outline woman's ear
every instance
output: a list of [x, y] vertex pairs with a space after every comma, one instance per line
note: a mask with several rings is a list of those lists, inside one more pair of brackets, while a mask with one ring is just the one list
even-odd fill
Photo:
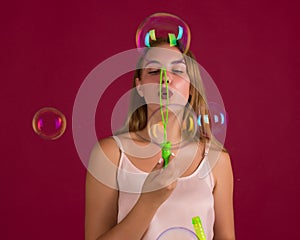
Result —
[[143, 88], [141, 82], [139, 78], [136, 78], [135, 81], [136, 88], [138, 93], [140, 97], [144, 97], [143, 90]]

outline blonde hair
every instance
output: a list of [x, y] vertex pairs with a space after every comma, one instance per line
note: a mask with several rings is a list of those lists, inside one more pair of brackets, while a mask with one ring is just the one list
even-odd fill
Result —
[[[187, 105], [187, 109], [191, 108], [197, 116], [200, 115], [202, 116], [206, 115], [210, 117], [208, 122], [212, 122], [211, 121], [202, 80], [201, 77], [199, 67], [193, 54], [189, 51], [183, 55], [186, 63], [187, 69], [187, 73], [189, 77], [190, 81], [190, 94], [189, 99]], [[128, 132], [136, 132], [144, 129], [147, 125], [148, 116], [147, 115], [147, 105], [143, 97], [140, 96], [135, 88], [136, 88], [135, 78], [141, 79], [142, 64], [144, 59], [143, 57], [147, 52], [150, 48], [146, 49], [144, 54], [139, 60], [137, 64], [136, 70], [134, 71], [133, 88], [134, 88], [131, 94], [129, 109], [127, 120], [124, 127], [117, 133]], [[213, 139], [211, 133], [211, 127], [209, 123], [205, 122], [203, 117], [201, 119], [201, 126], [198, 127], [195, 141], [196, 140], [199, 140], [203, 142], [207, 142]], [[155, 41], [151, 42], [151, 47], [156, 47], [166, 43], [170, 43], [165, 39], [158, 39]], [[183, 51], [179, 43], [176, 47], [182, 52]]]

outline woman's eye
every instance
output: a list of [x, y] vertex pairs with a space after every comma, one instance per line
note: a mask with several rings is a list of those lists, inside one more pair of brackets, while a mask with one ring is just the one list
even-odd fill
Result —
[[179, 69], [173, 69], [172, 72], [177, 74], [181, 74], [185, 72], [184, 71]]
[[160, 70], [150, 70], [148, 73], [151, 75], [155, 75], [160, 74]]

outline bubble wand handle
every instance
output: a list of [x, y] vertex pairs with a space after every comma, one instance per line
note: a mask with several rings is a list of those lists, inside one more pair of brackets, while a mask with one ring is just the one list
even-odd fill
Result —
[[162, 157], [164, 160], [164, 167], [168, 167], [167, 166], [169, 162], [169, 160], [171, 153], [171, 142], [167, 141], [168, 142], [164, 142], [161, 147], [162, 147]]
[[[162, 120], [164, 131], [164, 139], [162, 145], [161, 143], [162, 151], [162, 157], [164, 160], [164, 167], [166, 168], [169, 162], [169, 160], [171, 153], [171, 142], [167, 141], [167, 134], [168, 114], [169, 96], [168, 83], [167, 76], [165, 67], [164, 69], [163, 67], [160, 72], [160, 109]], [[162, 98], [162, 83], [163, 73], [164, 75], [166, 86], [166, 92], [167, 96], [165, 110], [166, 108], [166, 116], [164, 116]]]
[[206, 240], [206, 238], [204, 230], [202, 225], [201, 220], [199, 216], [197, 216], [192, 218], [192, 223], [194, 227], [195, 232], [199, 240]]

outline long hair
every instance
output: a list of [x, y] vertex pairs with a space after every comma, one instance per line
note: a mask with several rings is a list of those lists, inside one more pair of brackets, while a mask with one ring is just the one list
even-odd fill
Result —
[[[201, 115], [202, 116], [208, 116], [209, 121], [205, 121], [203, 117], [200, 118], [201, 123], [197, 129], [196, 140], [200, 140], [202, 142], [208, 142], [212, 141], [216, 143], [216, 145], [221, 146], [222, 150], [226, 151], [216, 139], [212, 136], [211, 131], [211, 119], [209, 111], [204, 88], [200, 73], [199, 67], [194, 55], [189, 51], [185, 54], [183, 54], [186, 63], [187, 71], [190, 80], [190, 84], [189, 97], [186, 109], [192, 108], [194, 112], [197, 116]], [[140, 58], [137, 64], [136, 70], [134, 71], [133, 88], [134, 88], [131, 94], [129, 109], [127, 120], [123, 129], [118, 133], [127, 131], [132, 132], [136, 132], [144, 129], [147, 125], [148, 116], [147, 115], [147, 105], [144, 98], [139, 95], [136, 89], [136, 85], [135, 80], [137, 78], [141, 79], [142, 65], [145, 56], [148, 50], [152, 47], [160, 47], [158, 46], [169, 42], [167, 39], [159, 38], [157, 40], [150, 43], [151, 47], [145, 50], [144, 54]], [[179, 49], [181, 53], [183, 53], [183, 49], [179, 43], [175, 46]]]

